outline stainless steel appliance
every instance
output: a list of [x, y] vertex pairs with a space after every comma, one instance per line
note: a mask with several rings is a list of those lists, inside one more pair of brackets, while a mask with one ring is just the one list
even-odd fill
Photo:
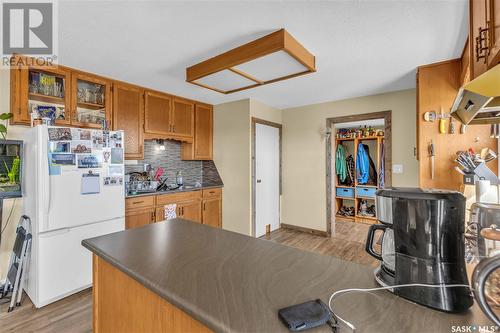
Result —
[[470, 219], [468, 226], [469, 236], [467, 239], [469, 247], [467, 248], [473, 253], [469, 253], [470, 262], [476, 265], [472, 277], [472, 284], [475, 298], [482, 310], [494, 321], [496, 325], [500, 326], [500, 205], [494, 204], [476, 203], [472, 205]]
[[[401, 297], [438, 310], [449, 312], [463, 312], [474, 303], [468, 285], [464, 255], [465, 207], [465, 197], [458, 192], [434, 190], [426, 190], [415, 188], [391, 188], [376, 191], [376, 201], [378, 217], [381, 223], [370, 227], [366, 244], [366, 251], [382, 262], [375, 272], [375, 279], [382, 287], [413, 284], [406, 288], [393, 288], [388, 290]], [[378, 230], [382, 231], [381, 252], [377, 252], [374, 248], [375, 234]], [[432, 285], [437, 287], [415, 286], [414, 284]], [[464, 285], [460, 287], [444, 287], [447, 285]]]

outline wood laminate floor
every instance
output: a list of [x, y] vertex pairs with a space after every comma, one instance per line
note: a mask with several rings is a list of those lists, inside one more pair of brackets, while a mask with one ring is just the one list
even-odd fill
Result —
[[[24, 293], [21, 307], [16, 308], [13, 312], [7, 313], [8, 304], [4, 304], [0, 299], [0, 332], [32, 333], [69, 333], [92, 332], [92, 296], [91, 289], [87, 289], [64, 299], [46, 306], [40, 309], [35, 308], [28, 297]], [[334, 256], [345, 260], [373, 266], [377, 266], [377, 261], [365, 253], [364, 246], [369, 225], [350, 222], [337, 222], [335, 235], [330, 238], [327, 238], [289, 229], [279, 229], [262, 238], [278, 243], [321, 254]]]

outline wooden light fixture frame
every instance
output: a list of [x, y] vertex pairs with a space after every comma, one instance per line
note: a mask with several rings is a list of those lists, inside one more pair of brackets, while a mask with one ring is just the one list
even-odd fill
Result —
[[[272, 83], [315, 72], [315, 56], [306, 49], [291, 35], [285, 29], [281, 29], [270, 34], [216, 56], [195, 65], [186, 68], [186, 81], [199, 86], [225, 94], [228, 94]], [[306, 68], [306, 70], [281, 77], [275, 78], [265, 81], [260, 80], [234, 67], [279, 51], [284, 51]], [[226, 91], [215, 88], [195, 81], [212, 74], [219, 72], [224, 70], [228, 70], [245, 78], [254, 82], [252, 85]]]

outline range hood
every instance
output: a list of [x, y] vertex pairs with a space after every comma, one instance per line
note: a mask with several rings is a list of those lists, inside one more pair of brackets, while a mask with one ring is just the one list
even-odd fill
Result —
[[466, 125], [481, 124], [495, 124], [500, 123], [500, 64], [494, 67], [470, 82], [460, 89], [451, 109], [451, 115]]

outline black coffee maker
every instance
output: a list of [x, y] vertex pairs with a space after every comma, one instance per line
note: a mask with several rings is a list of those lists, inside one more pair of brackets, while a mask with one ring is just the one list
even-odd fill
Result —
[[[367, 252], [382, 262], [375, 272], [375, 279], [381, 286], [392, 286], [406, 284], [423, 284], [442, 285], [461, 284], [468, 285], [464, 255], [465, 198], [460, 192], [412, 188], [391, 188], [376, 191], [376, 205], [378, 220], [382, 223], [370, 226], [366, 246]], [[472, 306], [473, 300], [468, 287], [424, 287], [415, 286], [390, 289], [394, 294], [423, 305], [446, 312], [461, 312]], [[380, 229], [383, 233], [381, 245], [381, 252], [376, 252], [374, 248], [375, 232]]]

